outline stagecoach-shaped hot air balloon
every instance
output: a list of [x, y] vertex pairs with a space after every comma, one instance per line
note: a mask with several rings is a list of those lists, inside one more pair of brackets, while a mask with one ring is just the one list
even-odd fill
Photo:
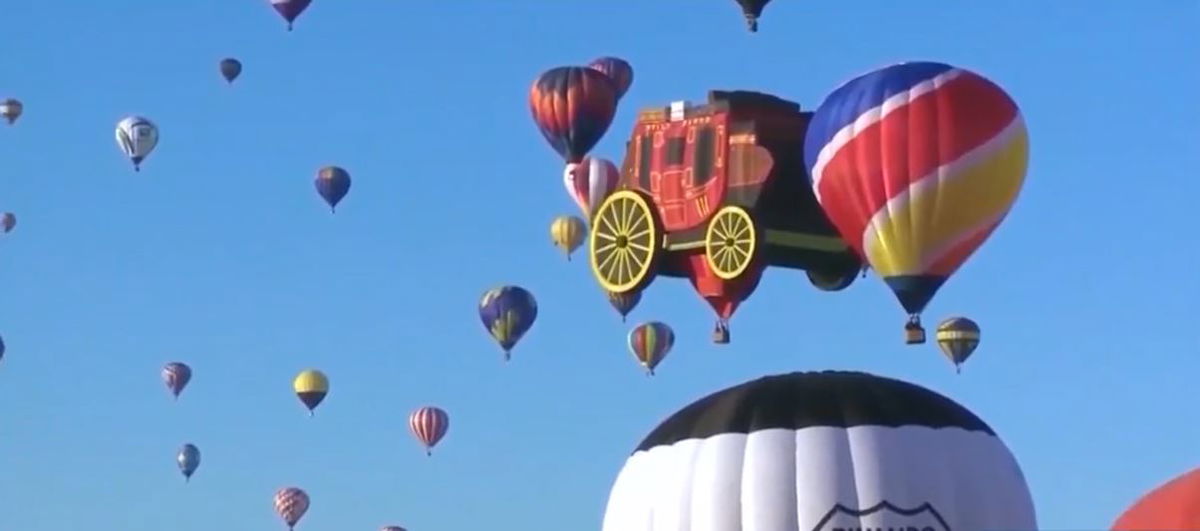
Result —
[[707, 104], [693, 106], [685, 102], [640, 111], [627, 147], [618, 188], [599, 206], [593, 218], [588, 247], [593, 275], [605, 290], [617, 294], [643, 290], [656, 276], [687, 277], [700, 295], [713, 307], [719, 318], [712, 339], [721, 344], [729, 341], [728, 321], [740, 303], [754, 291], [766, 266], [802, 269], [817, 288], [832, 292], [846, 288], [864, 267], [857, 254], [843, 241], [812, 194], [801, 150], [811, 113], [802, 111], [798, 104], [763, 93], [743, 91], [710, 91]]

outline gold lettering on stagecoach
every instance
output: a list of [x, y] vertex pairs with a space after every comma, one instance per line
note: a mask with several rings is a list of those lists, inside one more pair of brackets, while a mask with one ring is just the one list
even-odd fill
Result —
[[696, 135], [696, 128], [697, 127], [693, 126], [688, 128], [686, 136], [686, 143], [690, 145], [694, 144]]
[[710, 209], [708, 203], [706, 195], [702, 195], [697, 197], [695, 203], [698, 212], [701, 217], [706, 217], [710, 213]]
[[725, 142], [725, 125], [719, 125], [716, 129], [716, 147], [715, 151], [716, 155], [714, 165], [714, 167], [718, 169], [723, 168], [724, 164]]

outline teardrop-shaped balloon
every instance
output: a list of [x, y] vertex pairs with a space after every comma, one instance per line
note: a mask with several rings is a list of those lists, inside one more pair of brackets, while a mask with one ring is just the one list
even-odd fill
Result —
[[564, 185], [571, 198], [576, 202], [586, 219], [590, 221], [592, 216], [603, 201], [617, 189], [620, 181], [620, 173], [617, 167], [613, 162], [603, 158], [595, 157], [586, 157], [578, 163], [568, 163], [564, 170]]
[[504, 352], [504, 359], [509, 360], [511, 350], [531, 327], [536, 319], [538, 311], [536, 301], [529, 291], [518, 286], [509, 285], [492, 289], [484, 293], [479, 304], [479, 314], [483, 324], [490, 334], [499, 344]]
[[999, 86], [977, 74], [942, 63], [912, 62], [894, 65], [857, 77], [832, 92], [815, 112], [807, 131], [803, 151], [815, 197], [843, 237], [885, 281], [910, 316], [906, 329], [909, 344], [925, 341], [918, 317], [945, 281], [970, 257], [1007, 215], [1023, 183], [1028, 163], [1029, 140], [1018, 106]]
[[294, 487], [286, 487], [277, 491], [273, 500], [275, 510], [291, 531], [305, 514], [309, 508], [310, 504], [310, 499], [308, 495], [304, 490]]
[[161, 377], [164, 383], [172, 394], [174, 398], [178, 398], [180, 394], [188, 384], [192, 376], [192, 370], [188, 365], [180, 362], [172, 362], [165, 365], [161, 372]]
[[414, 435], [425, 447], [427, 455], [431, 455], [433, 447], [441, 441], [447, 433], [449, 425], [449, 416], [444, 410], [431, 406], [424, 406], [410, 413], [409, 422], [410, 429]]
[[552, 221], [550, 230], [553, 243], [564, 252], [569, 260], [572, 252], [576, 250], [582, 243], [587, 230], [584, 221], [577, 217], [573, 216], [559, 216]]
[[406, 531], [406, 529], [402, 527], [398, 526], [385, 526], [380, 529], [380, 531]]
[[935, 336], [939, 347], [948, 360], [954, 364], [956, 371], [960, 370], [960, 366], [973, 354], [980, 341], [980, 329], [976, 323], [970, 319], [963, 317], [952, 317], [939, 324]]
[[242, 64], [239, 60], [232, 58], [226, 58], [220, 61], [219, 68], [221, 75], [228, 83], [232, 83], [240, 74], [242, 71]]
[[315, 182], [315, 186], [318, 193], [326, 202], [331, 207], [331, 212], [335, 212], [337, 204], [347, 195], [351, 185], [351, 181], [349, 173], [345, 170], [337, 166], [327, 166], [319, 170]]
[[642, 290], [632, 290], [623, 293], [611, 292], [606, 292], [606, 294], [611, 306], [621, 315], [623, 323], [628, 314], [637, 306], [641, 299]]
[[0, 339], [0, 360], [2, 360], [4, 356], [6, 350], [6, 346], [1, 336]]
[[10, 126], [18, 119], [23, 113], [23, 104], [18, 100], [11, 98], [0, 101], [0, 117], [4, 118]]
[[293, 389], [298, 398], [310, 412], [310, 416], [313, 416], [315, 409], [327, 396], [329, 389], [329, 382], [327, 377], [322, 371], [310, 369], [301, 372], [293, 381]]
[[632, 83], [634, 75], [631, 65], [626, 61], [622, 59], [614, 57], [601, 57], [589, 63], [588, 67], [599, 71], [607, 75], [614, 84], [617, 90], [616, 96], [619, 101], [626, 94]]
[[770, 0], [736, 0], [741, 7], [749, 28], [750, 32], [757, 32], [758, 28], [758, 19], [762, 14], [763, 10]]
[[189, 443], [184, 445], [177, 453], [176, 458], [177, 464], [186, 481], [190, 481], [190, 477], [194, 474], [200, 464], [200, 453], [198, 449], [195, 445]]
[[673, 331], [668, 325], [655, 321], [650, 321], [639, 325], [630, 332], [628, 338], [629, 347], [637, 360], [647, 371], [648, 375], [653, 375], [655, 367], [663, 360], [672, 348], [675, 338]]
[[132, 162], [136, 171], [140, 171], [140, 165], [144, 159], [150, 155], [158, 144], [159, 138], [159, 131], [156, 125], [148, 119], [140, 116], [129, 116], [118, 122], [115, 131], [116, 142], [124, 155]]
[[272, 6], [280, 16], [282, 16], [287, 23], [287, 30], [292, 32], [294, 22], [309, 6], [312, 0], [269, 0]]
[[0, 229], [2, 229], [4, 233], [9, 233], [15, 228], [17, 221], [16, 216], [10, 212], [5, 212], [0, 218]]
[[542, 74], [532, 85], [529, 98], [533, 119], [547, 142], [568, 162], [579, 162], [596, 144], [603, 136], [611, 124], [615, 113], [617, 101], [617, 88], [607, 75], [595, 69], [583, 67], [557, 67]]

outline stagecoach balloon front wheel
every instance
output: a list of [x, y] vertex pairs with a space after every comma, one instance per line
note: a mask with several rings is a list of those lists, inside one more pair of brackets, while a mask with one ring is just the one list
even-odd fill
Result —
[[758, 243], [756, 228], [750, 215], [745, 209], [737, 206], [725, 206], [716, 212], [709, 222], [705, 239], [706, 262], [715, 275], [724, 280], [733, 280], [746, 271], [754, 258]]
[[653, 278], [655, 262], [662, 249], [662, 233], [650, 201], [640, 193], [630, 190], [619, 190], [610, 195], [598, 208], [592, 219], [592, 230], [589, 237], [589, 252], [592, 271], [603, 288], [609, 292], [622, 293], [637, 289]]

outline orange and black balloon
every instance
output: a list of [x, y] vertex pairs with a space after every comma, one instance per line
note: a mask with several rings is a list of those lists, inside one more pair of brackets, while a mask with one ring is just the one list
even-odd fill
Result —
[[533, 118], [548, 143], [569, 163], [578, 163], [594, 147], [607, 131], [613, 119], [618, 99], [618, 88], [608, 75], [594, 68], [571, 66], [550, 69], [537, 78], [531, 87], [529, 99]]

